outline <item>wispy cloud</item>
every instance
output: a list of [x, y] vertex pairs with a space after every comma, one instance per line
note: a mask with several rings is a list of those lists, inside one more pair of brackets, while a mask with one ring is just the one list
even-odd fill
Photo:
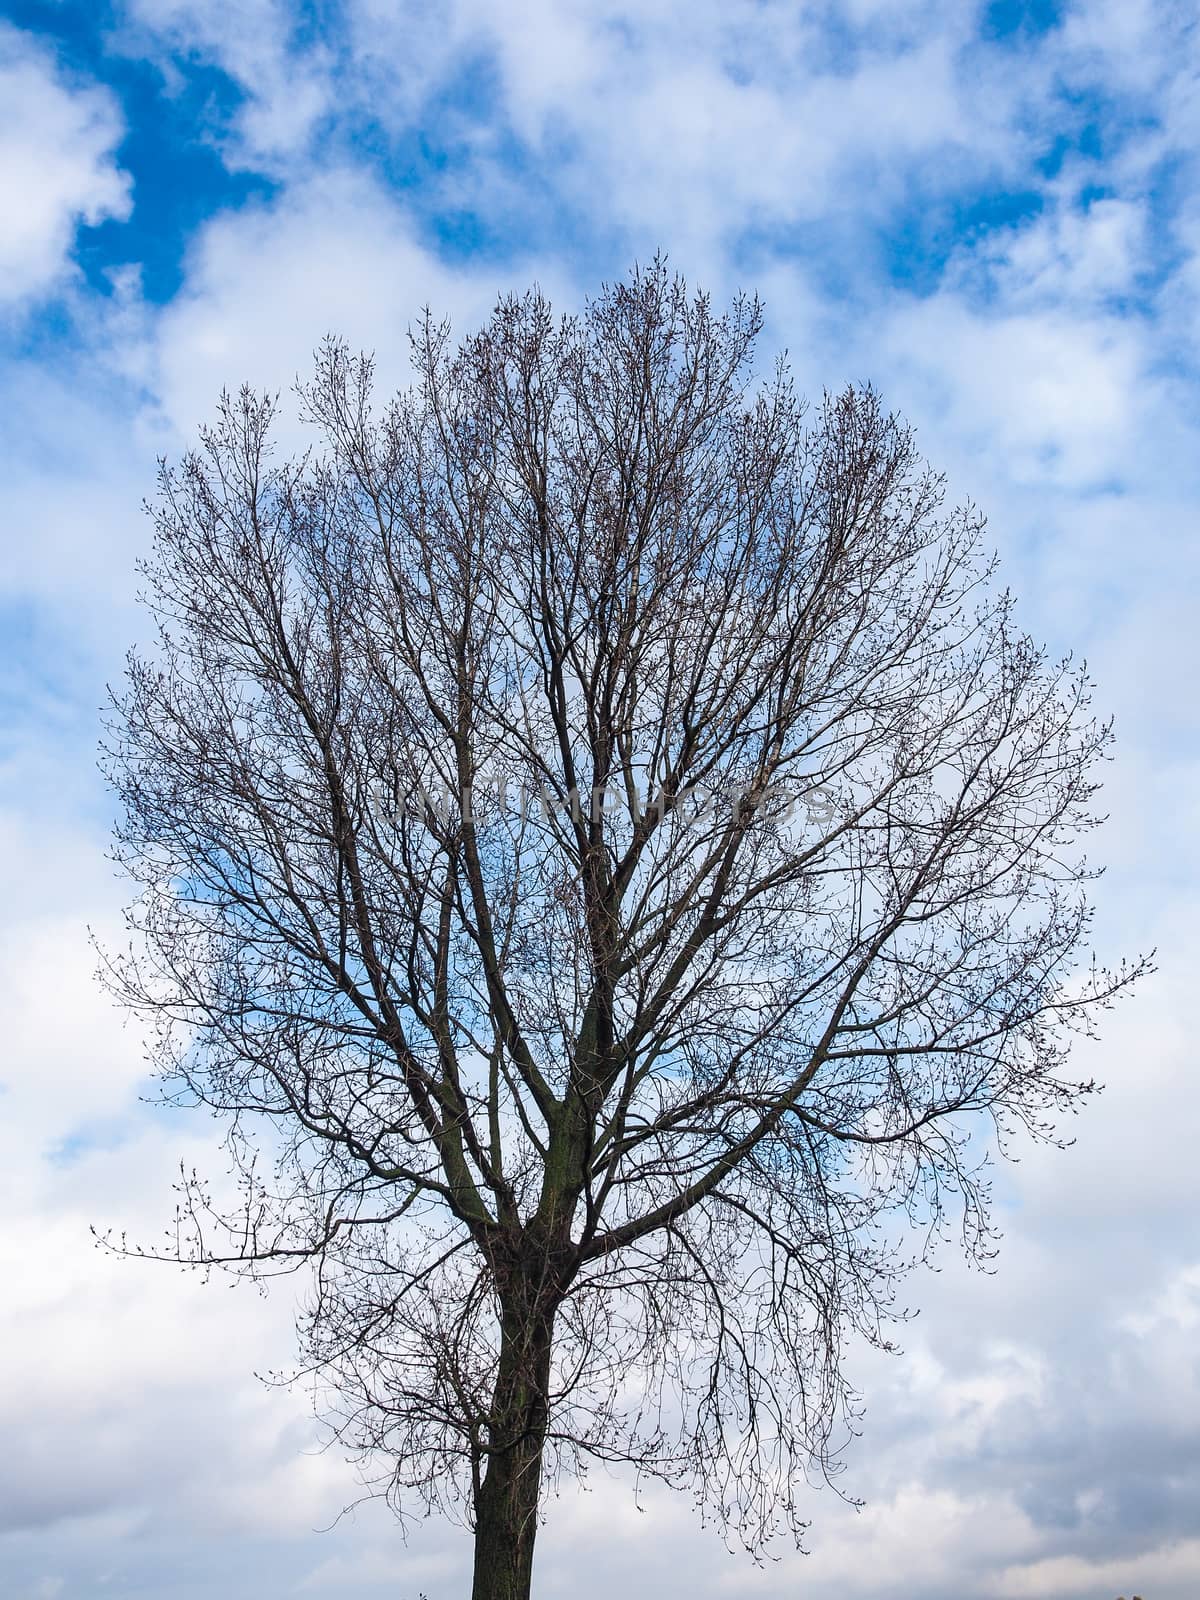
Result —
[[59, 67], [51, 48], [9, 26], [0, 24], [0, 214], [5, 224], [0, 232], [0, 306], [19, 306], [58, 287], [71, 269], [71, 254], [80, 224], [94, 225], [107, 218], [125, 219], [131, 211], [130, 181], [114, 157], [122, 132], [122, 119], [115, 98], [100, 85], [74, 83]]

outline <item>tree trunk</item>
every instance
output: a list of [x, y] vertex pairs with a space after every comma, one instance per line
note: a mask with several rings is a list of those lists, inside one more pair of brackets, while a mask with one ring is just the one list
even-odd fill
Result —
[[501, 1350], [492, 1410], [491, 1445], [486, 1471], [476, 1497], [474, 1574], [472, 1600], [529, 1600], [544, 1445], [547, 1428], [551, 1346], [554, 1308], [531, 1311], [520, 1308], [503, 1312]]

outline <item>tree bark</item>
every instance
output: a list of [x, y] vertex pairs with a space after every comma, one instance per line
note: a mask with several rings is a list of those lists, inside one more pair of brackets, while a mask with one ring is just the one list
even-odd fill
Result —
[[544, 1445], [547, 1431], [551, 1344], [555, 1308], [517, 1306], [503, 1311], [500, 1358], [492, 1410], [491, 1442], [487, 1467], [475, 1500], [475, 1552], [472, 1600], [529, 1600]]

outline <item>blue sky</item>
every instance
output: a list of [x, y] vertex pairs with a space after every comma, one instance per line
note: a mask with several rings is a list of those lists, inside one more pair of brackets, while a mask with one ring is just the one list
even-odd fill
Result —
[[0, 34], [0, 986], [7, 1005], [0, 1077], [0, 1569], [13, 1600], [225, 1594], [237, 1600], [361, 1592], [449, 1600], [465, 1591], [463, 1533], [429, 1522], [403, 1542], [376, 1509], [322, 1533], [357, 1492], [350, 1468], [318, 1446], [305, 1395], [262, 1388], [252, 1374], [288, 1362], [292, 1305], [101, 1257], [90, 1247], [89, 1222], [150, 1235], [167, 1220], [178, 1162], [205, 1164], [216, 1138], [207, 1120], [146, 1109], [139, 1040], [95, 990], [85, 929], [115, 930], [122, 894], [103, 857], [111, 806], [95, 774], [96, 708], [129, 643], [146, 631], [134, 599], [156, 457], [184, 450], [225, 384], [287, 389], [330, 329], [377, 353], [383, 382], [405, 379], [405, 327], [426, 303], [468, 328], [503, 290], [537, 280], [564, 308], [657, 249], [717, 297], [756, 287], [767, 301], [766, 355], [784, 345], [807, 392], [868, 378], [912, 421], [955, 496], [981, 505], [1028, 627], [1054, 647], [1086, 655], [1119, 738], [1106, 786], [1098, 940], [1103, 954], [1158, 947], [1159, 973], [1079, 1054], [1107, 1091], [1079, 1120], [1070, 1152], [1025, 1149], [999, 1189], [1005, 1240], [994, 1276], [968, 1273], [951, 1251], [910, 1289], [922, 1312], [892, 1359], [848, 1352], [868, 1407], [843, 1480], [862, 1512], [814, 1490], [809, 1554], [756, 1568], [725, 1551], [682, 1502], [600, 1476], [553, 1501], [539, 1556], [539, 1600], [595, 1600], [621, 1586], [670, 1600], [837, 1594], [847, 1600], [1016, 1600], [1063, 1596], [1191, 1600], [1200, 1590], [1200, 1258], [1194, 976], [1200, 957], [1200, 773], [1196, 685], [1200, 654], [1200, 10], [1171, 0], [961, 1], [569, 0], [241, 0], [9, 0]]

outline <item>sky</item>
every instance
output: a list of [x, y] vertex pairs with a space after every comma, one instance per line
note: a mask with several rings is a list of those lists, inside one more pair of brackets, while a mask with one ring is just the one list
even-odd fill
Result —
[[766, 352], [784, 347], [807, 394], [869, 379], [911, 422], [954, 497], [982, 507], [1026, 626], [1053, 649], [1086, 657], [1118, 739], [1105, 779], [1097, 947], [1104, 958], [1157, 949], [1158, 971], [1075, 1057], [1107, 1089], [1074, 1123], [1069, 1151], [1021, 1146], [997, 1187], [1003, 1247], [991, 1273], [968, 1270], [950, 1248], [908, 1287], [917, 1316], [894, 1356], [847, 1352], [866, 1410], [840, 1484], [863, 1508], [813, 1489], [806, 1554], [779, 1545], [761, 1566], [729, 1551], [683, 1499], [600, 1473], [550, 1499], [534, 1583], [538, 1600], [654, 1593], [658, 1600], [887, 1600], [1192, 1599], [1200, 1590], [1200, 1102], [1193, 1017], [1200, 949], [1200, 537], [1200, 8], [1167, 0], [840, 0], [391, 0], [11, 0], [0, 11], [0, 1442], [0, 1568], [6, 1600], [373, 1595], [454, 1600], [468, 1590], [468, 1536], [441, 1521], [401, 1530], [375, 1505], [338, 1517], [360, 1492], [351, 1467], [323, 1445], [306, 1393], [259, 1382], [291, 1355], [292, 1284], [261, 1295], [97, 1252], [91, 1224], [151, 1240], [171, 1218], [173, 1173], [220, 1160], [212, 1121], [148, 1104], [140, 1040], [95, 986], [88, 933], [113, 934], [126, 892], [104, 857], [113, 808], [96, 772], [97, 708], [129, 645], [149, 631], [135, 599], [157, 457], [184, 451], [225, 387], [289, 388], [326, 331], [376, 352], [383, 384], [405, 381], [405, 329], [426, 304], [467, 330], [504, 290], [538, 282], [564, 310], [657, 251], [718, 299], [756, 288], [767, 302]]

